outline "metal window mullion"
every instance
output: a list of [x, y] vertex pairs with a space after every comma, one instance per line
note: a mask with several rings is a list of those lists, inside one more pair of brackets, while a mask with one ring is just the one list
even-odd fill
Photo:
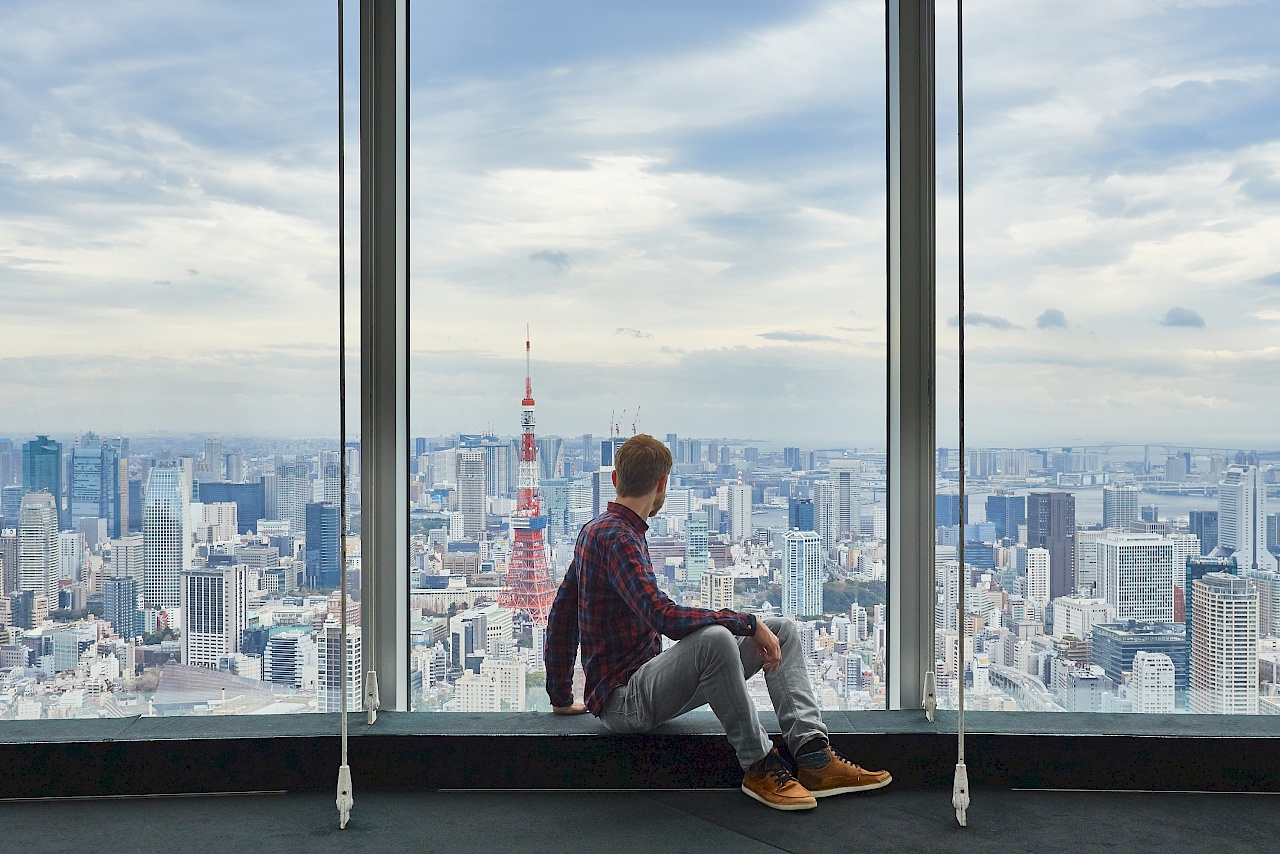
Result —
[[407, 0], [360, 0], [360, 26], [361, 418], [361, 608], [363, 671], [377, 671], [381, 709], [406, 710], [410, 707], [408, 653], [408, 513], [406, 485], [408, 481], [407, 374], [408, 359], [407, 274]]
[[887, 271], [888, 302], [888, 600], [887, 703], [888, 709], [917, 709], [921, 706], [925, 673], [932, 669], [934, 658], [934, 518], [936, 377], [935, 360], [935, 185], [934, 6], [932, 0], [886, 0], [888, 222]]

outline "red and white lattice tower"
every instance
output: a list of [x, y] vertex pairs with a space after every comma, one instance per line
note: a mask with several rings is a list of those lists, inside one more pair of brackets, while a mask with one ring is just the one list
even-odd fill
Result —
[[535, 432], [535, 402], [532, 395], [530, 365], [530, 340], [526, 337], [526, 387], [522, 407], [517, 508], [511, 519], [513, 542], [504, 589], [500, 594], [499, 605], [526, 613], [536, 626], [545, 626], [556, 592], [546, 553], [545, 536], [547, 518], [541, 514], [538, 487], [539, 481]]

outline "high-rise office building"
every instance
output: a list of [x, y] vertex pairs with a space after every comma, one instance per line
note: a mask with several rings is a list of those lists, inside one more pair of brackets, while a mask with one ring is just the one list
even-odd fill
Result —
[[136, 581], [138, 593], [142, 592], [145, 581], [145, 551], [143, 534], [125, 536], [108, 542], [110, 558], [107, 568], [111, 577], [130, 577]]
[[1212, 554], [1218, 543], [1218, 511], [1191, 510], [1189, 514], [1189, 526], [1190, 532], [1198, 537], [1202, 555]]
[[308, 503], [305, 508], [305, 576], [307, 586], [314, 590], [327, 590], [339, 587], [341, 563], [339, 507], [335, 504], [327, 502]]
[[739, 542], [750, 537], [753, 533], [751, 517], [751, 487], [743, 484], [740, 479], [738, 483], [729, 485], [728, 490], [728, 498], [729, 532], [731, 540]]
[[1109, 679], [1118, 685], [1123, 683], [1126, 674], [1131, 674], [1134, 668], [1134, 660], [1139, 652], [1160, 653], [1170, 658], [1174, 667], [1174, 679], [1175, 699], [1184, 705], [1189, 676], [1188, 652], [1182, 623], [1147, 622], [1131, 620], [1126, 622], [1094, 623], [1089, 651], [1090, 663], [1101, 667]]
[[8, 485], [0, 489], [0, 517], [3, 521], [0, 527], [16, 528], [22, 499], [24, 492], [22, 485]]
[[[960, 524], [961, 516], [961, 499], [959, 493], [937, 493], [935, 497], [935, 513], [934, 526], [955, 526]], [[969, 502], [969, 496], [966, 494], [964, 502], [966, 509]]]
[[[317, 709], [321, 712], [341, 712], [342, 690], [342, 655], [343, 637], [341, 620], [330, 617], [316, 637], [317, 677]], [[362, 634], [359, 622], [349, 621], [346, 634], [346, 691], [348, 711], [358, 711], [362, 709], [363, 684]]]
[[617, 451], [625, 443], [626, 439], [619, 437], [611, 437], [600, 442], [600, 467], [614, 467], [614, 459]]
[[1074, 495], [1064, 492], [1031, 492], [1027, 498], [1027, 546], [1034, 548], [1046, 548], [1050, 554], [1050, 600], [1075, 593], [1075, 538], [1076, 528]]
[[1105, 600], [1116, 621], [1134, 620], [1170, 622], [1174, 616], [1174, 592], [1175, 584], [1174, 543], [1161, 535], [1109, 530], [1097, 540], [1099, 597]]
[[1017, 541], [1019, 526], [1026, 524], [1026, 496], [995, 494], [986, 498], [986, 520], [994, 525], [996, 537]]
[[277, 519], [290, 522], [290, 532], [295, 535], [305, 530], [306, 516], [306, 506], [312, 500], [310, 466], [304, 462], [292, 462], [276, 466]]
[[48, 612], [57, 608], [59, 579], [58, 514], [53, 495], [43, 491], [30, 493], [23, 497], [19, 515], [19, 585], [21, 590], [32, 592], [34, 597], [33, 620], [44, 619]]
[[58, 535], [59, 575], [60, 580], [80, 581], [87, 562], [87, 549], [84, 535], [77, 531], [61, 531]]
[[789, 500], [788, 507], [788, 529], [795, 529], [803, 531], [816, 531], [814, 502], [810, 499], [800, 499], [794, 498]]
[[547, 518], [547, 528], [549, 533], [553, 535], [569, 533], [570, 482], [562, 477], [540, 479], [538, 488], [540, 494], [542, 511]]
[[555, 436], [537, 438], [537, 458], [541, 480], [563, 477], [564, 469], [563, 439]]
[[478, 448], [458, 449], [456, 457], [457, 471], [456, 477], [458, 510], [463, 514], [463, 526], [464, 536], [469, 539], [476, 538], [486, 528], [485, 451]]
[[1222, 557], [1233, 556], [1241, 570], [1277, 571], [1277, 559], [1266, 549], [1266, 528], [1267, 500], [1266, 487], [1258, 467], [1250, 465], [1233, 465], [1227, 468], [1218, 490], [1219, 507], [1218, 514], [1218, 544], [1214, 554]]
[[709, 521], [707, 513], [702, 511], [694, 511], [689, 514], [686, 527], [685, 577], [689, 583], [698, 584], [702, 576], [709, 568]]
[[316, 644], [310, 629], [289, 629], [278, 634], [271, 635], [267, 643], [263, 665], [263, 679], [272, 683], [290, 686], [297, 688], [301, 688], [305, 667], [316, 659]]
[[20, 589], [20, 580], [21, 552], [18, 526], [19, 522], [19, 513], [15, 513], [10, 527], [0, 527], [0, 597], [5, 596], [14, 591]]
[[113, 628], [117, 636], [126, 640], [131, 640], [142, 633], [138, 602], [139, 584], [133, 577], [120, 576], [106, 579], [103, 586], [104, 618]]
[[190, 570], [180, 574], [181, 591], [180, 602], [182, 621], [182, 661], [184, 665], [217, 669], [221, 657], [238, 654], [240, 639], [248, 624], [248, 568], [242, 565], [231, 564]]
[[81, 446], [73, 448], [71, 458], [70, 523], [73, 527], [86, 518], [100, 518], [106, 520], [108, 536], [117, 537], [121, 534], [122, 515], [127, 505], [127, 484], [122, 492], [120, 457], [118, 451], [90, 433], [81, 438]]
[[783, 616], [816, 616], [821, 614], [823, 605], [821, 543], [816, 533], [791, 530], [784, 535], [781, 602]]
[[1131, 523], [1138, 521], [1140, 517], [1139, 501], [1140, 493], [1139, 487], [1129, 484], [1104, 485], [1103, 492], [1103, 527], [1127, 529]]
[[266, 499], [263, 481], [260, 479], [251, 483], [246, 483], [227, 481], [201, 481], [198, 486], [200, 502], [208, 504], [219, 503], [232, 503], [236, 504], [237, 533], [246, 534], [255, 531], [259, 520], [270, 518], [266, 514]]
[[828, 475], [832, 488], [831, 499], [835, 502], [831, 512], [834, 529], [832, 542], [845, 537], [856, 537], [860, 534], [861, 522], [861, 460], [837, 459], [829, 462]]
[[1255, 587], [1248, 579], [1225, 573], [1209, 573], [1192, 583], [1191, 596], [1193, 604], [1191, 657], [1190, 706], [1192, 713], [1219, 714], [1256, 714], [1258, 710], [1258, 596]]
[[1144, 651], [1140, 651], [1134, 656], [1130, 694], [1133, 713], [1172, 713], [1175, 709], [1175, 669], [1172, 659], [1165, 654]]
[[143, 513], [144, 575], [143, 595], [145, 603], [150, 608], [178, 608], [181, 599], [180, 574], [191, 566], [193, 545], [189, 530], [190, 520], [190, 486], [183, 468], [176, 465], [154, 466], [149, 473], [145, 491]]
[[220, 480], [224, 477], [222, 446], [221, 437], [212, 436], [206, 438], [204, 444], [203, 471], [213, 475], [214, 480]]
[[798, 447], [785, 447], [783, 453], [784, 467], [793, 471], [797, 471], [803, 469], [801, 449]]
[[341, 493], [341, 468], [340, 457], [337, 451], [321, 450], [318, 456], [318, 463], [323, 493], [322, 502], [340, 505]]
[[63, 503], [64, 489], [64, 474], [61, 443], [51, 440], [46, 436], [39, 436], [23, 445], [22, 468], [22, 483], [24, 495], [35, 492], [46, 492], [53, 497], [59, 521], [59, 528], [67, 527], [67, 518]]

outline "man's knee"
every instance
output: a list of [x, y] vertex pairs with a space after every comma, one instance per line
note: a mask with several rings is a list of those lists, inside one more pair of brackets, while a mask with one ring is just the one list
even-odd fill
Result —
[[710, 625], [697, 630], [689, 635], [682, 643], [693, 641], [701, 648], [706, 649], [710, 654], [718, 656], [731, 656], [736, 660], [738, 656], [737, 640], [727, 627], [716, 625]]

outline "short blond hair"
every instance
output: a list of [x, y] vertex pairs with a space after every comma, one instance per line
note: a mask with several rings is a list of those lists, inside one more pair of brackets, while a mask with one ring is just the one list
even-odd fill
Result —
[[625, 442], [615, 453], [614, 463], [617, 476], [616, 495], [623, 498], [643, 495], [654, 489], [662, 477], [670, 473], [673, 463], [671, 452], [664, 444], [647, 434], [637, 434]]

